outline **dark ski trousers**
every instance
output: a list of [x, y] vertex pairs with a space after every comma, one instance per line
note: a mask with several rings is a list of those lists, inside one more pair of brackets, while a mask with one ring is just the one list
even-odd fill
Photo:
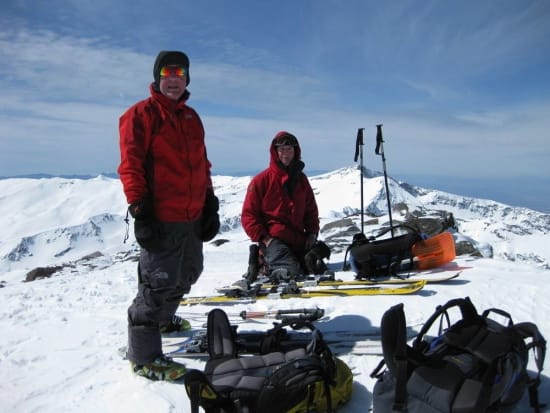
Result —
[[294, 279], [303, 274], [303, 270], [299, 260], [289, 246], [275, 237], [266, 248], [262, 243], [261, 246], [265, 263], [268, 269], [269, 275], [282, 280], [287, 280]]
[[128, 309], [128, 359], [138, 364], [148, 364], [163, 354], [160, 330], [159, 326], [169, 324], [184, 294], [188, 293], [191, 287], [198, 279], [203, 269], [203, 248], [202, 241], [197, 237], [198, 222], [182, 223], [162, 223], [160, 227], [162, 249], [156, 253], [141, 248], [138, 269], [138, 290], [137, 295]]

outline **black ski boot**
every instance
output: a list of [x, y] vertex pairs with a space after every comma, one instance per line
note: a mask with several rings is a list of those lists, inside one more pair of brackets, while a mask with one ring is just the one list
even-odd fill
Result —
[[249, 248], [249, 253], [248, 268], [242, 279], [237, 281], [231, 285], [242, 291], [246, 291], [250, 289], [251, 284], [257, 279], [259, 272], [259, 246], [256, 244], [251, 244]]
[[247, 272], [244, 277], [250, 285], [252, 283], [257, 279], [259, 272], [259, 246], [256, 244], [251, 244], [249, 247], [249, 253], [248, 268]]

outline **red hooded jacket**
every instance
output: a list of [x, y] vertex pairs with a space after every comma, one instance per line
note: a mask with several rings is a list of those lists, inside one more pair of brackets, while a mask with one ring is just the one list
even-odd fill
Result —
[[150, 85], [151, 97], [137, 103], [131, 107], [121, 116], [119, 124], [121, 161], [118, 171], [128, 203], [130, 204], [146, 197], [152, 198], [157, 219], [164, 222], [189, 222], [200, 218], [208, 189], [212, 190], [210, 171], [211, 165], [207, 157], [204, 139], [204, 129], [198, 114], [185, 103], [190, 94], [186, 91], [182, 99], [176, 102], [164, 96]]
[[[308, 234], [319, 234], [319, 224], [318, 209], [313, 191], [307, 177], [302, 171], [304, 165], [301, 159], [301, 150], [296, 139], [295, 157], [289, 168], [285, 168], [278, 159], [276, 148], [274, 144], [276, 140], [289, 132], [279, 132], [272, 141], [270, 148], [270, 163], [269, 167], [255, 176], [249, 184], [242, 209], [241, 222], [245, 231], [252, 241], [259, 242], [268, 235], [279, 239], [291, 247], [298, 254], [303, 253], [306, 239]], [[295, 175], [293, 189], [289, 192], [287, 187], [294, 173]]]

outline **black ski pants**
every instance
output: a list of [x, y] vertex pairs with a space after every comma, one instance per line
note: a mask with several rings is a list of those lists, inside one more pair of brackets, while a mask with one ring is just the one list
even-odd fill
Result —
[[197, 234], [199, 221], [187, 223], [160, 223], [161, 251], [153, 252], [141, 248], [138, 269], [138, 290], [137, 295], [128, 309], [128, 359], [138, 364], [147, 364], [163, 354], [160, 330], [160, 326], [170, 323], [184, 294], [188, 293], [191, 287], [198, 279], [203, 269], [203, 245]]
[[262, 243], [263, 254], [265, 263], [269, 272], [269, 276], [285, 282], [304, 274], [300, 261], [290, 247], [279, 239], [275, 238], [274, 237], [267, 248]]

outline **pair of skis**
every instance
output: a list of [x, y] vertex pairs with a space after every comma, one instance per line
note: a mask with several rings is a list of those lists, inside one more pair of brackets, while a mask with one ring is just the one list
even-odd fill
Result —
[[219, 295], [196, 297], [186, 297], [181, 300], [180, 305], [212, 304], [214, 305], [251, 303], [260, 300], [267, 299], [276, 300], [294, 298], [339, 297], [364, 296], [373, 295], [392, 295], [411, 294], [421, 290], [426, 284], [426, 280], [422, 280], [398, 286], [388, 285], [365, 285], [358, 287], [348, 288], [343, 284], [337, 287], [321, 288], [316, 287], [310, 288], [298, 287], [298, 289], [277, 291], [270, 288], [260, 288], [244, 291], [237, 289], [233, 289], [225, 295]]
[[[355, 333], [347, 331], [324, 332], [322, 337], [329, 346], [332, 352], [337, 355], [345, 354], [364, 355], [382, 355], [380, 331], [375, 330]], [[209, 358], [206, 336], [206, 329], [190, 330], [187, 337], [163, 337], [163, 351], [166, 356], [174, 358]], [[238, 355], [245, 355], [259, 354], [261, 339], [265, 336], [265, 332], [243, 331], [237, 334]], [[297, 331], [287, 331], [279, 344], [287, 351], [298, 348], [305, 348], [311, 341], [311, 334]]]
[[[358, 355], [382, 355], [381, 338], [379, 330], [361, 332], [337, 331], [324, 333], [323, 338], [335, 355], [349, 354]], [[206, 329], [193, 329], [186, 332], [186, 336], [173, 336], [163, 337], [163, 351], [166, 356], [173, 358], [190, 358], [205, 359], [209, 358], [208, 347], [206, 339]], [[265, 336], [265, 333], [250, 331], [244, 331], [237, 334], [239, 349], [238, 354], [242, 356], [258, 354], [261, 337]], [[304, 348], [311, 342], [311, 335], [307, 333], [288, 331], [280, 343], [285, 349]], [[127, 346], [123, 346], [118, 349], [118, 353], [123, 359], [127, 358]], [[411, 334], [411, 338], [415, 336]]]
[[385, 295], [399, 295], [412, 294], [422, 290], [427, 283], [441, 283], [457, 278], [461, 272], [454, 272], [441, 276], [435, 275], [431, 277], [427, 276], [418, 278], [412, 277], [406, 279], [392, 278], [383, 280], [325, 281], [312, 280], [295, 283], [290, 289], [287, 284], [271, 285], [258, 285], [247, 290], [240, 289], [235, 286], [227, 286], [218, 289], [219, 295], [196, 297], [186, 297], [181, 301], [181, 305], [194, 305], [198, 304], [215, 305], [227, 305], [252, 303], [258, 300], [271, 299], [305, 298], [324, 297], [339, 297]]
[[[284, 309], [260, 311], [243, 311], [233, 314], [227, 313], [228, 318], [237, 318], [238, 321], [262, 320], [277, 320], [274, 325], [297, 327], [320, 320], [324, 317], [325, 313], [324, 309], [316, 307], [314, 308]], [[208, 348], [206, 329], [204, 325], [202, 328], [195, 328], [181, 332], [164, 334], [162, 338], [164, 354], [173, 357], [192, 357], [201, 358], [209, 356], [207, 352]], [[252, 331], [237, 332], [238, 327], [235, 321], [231, 324], [238, 341], [241, 344], [239, 354], [251, 354], [259, 352], [259, 344], [262, 338], [266, 336], [266, 332]], [[291, 348], [304, 347], [311, 341], [311, 335], [307, 333], [292, 332], [289, 334], [284, 330], [288, 343], [281, 343]], [[187, 313], [182, 315], [188, 319], [205, 319], [209, 313]], [[127, 359], [127, 346], [122, 346], [117, 350], [123, 359]], [[368, 334], [376, 334], [372, 330]], [[348, 331], [342, 333], [348, 336]]]
[[[315, 308], [284, 309], [263, 311], [243, 311], [233, 314], [227, 313], [228, 317], [242, 321], [261, 319], [267, 320], [271, 319], [275, 320], [273, 329], [268, 331], [249, 330], [239, 331], [235, 322], [231, 321], [239, 356], [245, 356], [261, 353], [262, 342], [271, 332], [276, 331], [277, 342], [282, 351], [288, 351], [298, 348], [304, 348], [313, 341], [311, 331], [300, 330], [305, 324], [323, 320], [325, 313], [322, 308]], [[347, 354], [360, 355], [382, 355], [380, 328], [369, 326], [364, 330], [333, 330], [321, 332], [324, 341], [335, 355]], [[190, 358], [205, 359], [209, 357], [208, 350], [207, 328], [193, 328], [193, 329], [178, 333], [171, 333], [163, 336], [163, 354], [173, 358]], [[187, 318], [205, 318], [209, 313], [180, 314]], [[121, 357], [126, 359], [127, 346], [123, 346], [118, 350]], [[414, 337], [415, 332], [413, 328], [409, 327], [406, 333], [410, 338]]]
[[[271, 334], [272, 338], [276, 337], [277, 342], [282, 351], [288, 351], [298, 348], [305, 348], [312, 340], [312, 331], [299, 330], [306, 324], [322, 320], [325, 314], [323, 309], [317, 308], [308, 308], [267, 311], [243, 311], [237, 314], [226, 314], [230, 317], [246, 320], [255, 319], [276, 319], [275, 327], [268, 331], [259, 331], [251, 330], [239, 331], [238, 326], [232, 323], [236, 345], [240, 356], [261, 353], [263, 340]], [[328, 344], [332, 352], [337, 355], [343, 354], [366, 355], [382, 355], [380, 328], [368, 326], [364, 331], [343, 330], [325, 331], [317, 328], [322, 335], [323, 341]], [[208, 350], [207, 331], [204, 327], [187, 331], [180, 335], [163, 337], [163, 351], [167, 356], [175, 358], [183, 357], [200, 358], [209, 358]], [[407, 337], [412, 338], [415, 334], [414, 329], [410, 326], [407, 331]], [[322, 325], [322, 322], [316, 326]]]
[[[459, 271], [452, 273], [443, 275], [439, 275], [409, 276], [403, 275], [403, 279], [398, 276], [384, 278], [346, 281], [338, 280], [313, 279], [296, 282], [295, 285], [302, 288], [321, 286], [331, 287], [348, 286], [360, 286], [406, 284], [416, 283], [420, 281], [424, 281], [428, 284], [433, 284], [442, 283], [456, 278], [460, 275], [461, 271]], [[217, 289], [218, 292], [225, 292], [225, 290], [235, 289], [235, 287], [230, 286]], [[270, 288], [277, 287], [277, 285], [266, 283], [261, 285], [264, 288]]]

